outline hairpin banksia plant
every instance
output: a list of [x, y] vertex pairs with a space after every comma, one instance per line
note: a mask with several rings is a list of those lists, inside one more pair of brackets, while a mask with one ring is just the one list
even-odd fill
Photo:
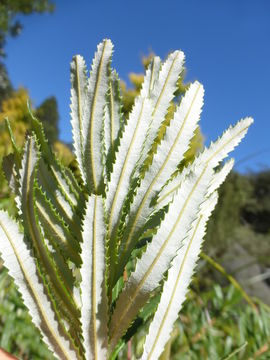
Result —
[[49, 146], [39, 121], [33, 117], [32, 124], [33, 132], [27, 137], [24, 149], [18, 149], [7, 122], [15, 151], [4, 160], [4, 171], [16, 198], [18, 213], [17, 219], [10, 218], [4, 211], [0, 211], [0, 248], [4, 264], [15, 281], [34, 323], [56, 359], [114, 359], [122, 345], [136, 329], [142, 309], [159, 296], [158, 306], [152, 306], [151, 319], [141, 359], [158, 359], [167, 342], [184, 300], [201, 248], [207, 221], [217, 202], [217, 190], [233, 166], [233, 161], [229, 160], [221, 168], [221, 163], [245, 135], [253, 119], [245, 118], [232, 127], [196, 157], [192, 164], [179, 168], [197, 128], [203, 103], [204, 90], [199, 82], [192, 83], [183, 96], [170, 122], [166, 120], [167, 111], [173, 99], [179, 77], [183, 69], [184, 55], [181, 51], [172, 52], [163, 64], [159, 57], [154, 57], [147, 70], [141, 90], [127, 119], [123, 118], [118, 75], [111, 67], [112, 45], [110, 39], [99, 43], [88, 78], [85, 62], [81, 56], [74, 56], [71, 65], [71, 114], [75, 154], [81, 178], [75, 178], [71, 171], [59, 163]]

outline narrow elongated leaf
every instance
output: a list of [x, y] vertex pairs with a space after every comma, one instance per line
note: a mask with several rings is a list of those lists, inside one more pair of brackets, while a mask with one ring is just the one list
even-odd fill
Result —
[[87, 92], [85, 110], [83, 114], [83, 119], [82, 128], [85, 135], [83, 152], [84, 151], [84, 174], [82, 177], [86, 179], [86, 183], [89, 191], [97, 193], [104, 191], [102, 160], [102, 130], [103, 124], [102, 120], [106, 101], [106, 94], [108, 91], [110, 62], [113, 48], [113, 46], [110, 40], [105, 40], [99, 44], [94, 59], [87, 87]]
[[84, 60], [82, 56], [76, 56], [72, 58], [71, 67], [71, 106], [70, 104], [71, 112], [71, 122], [73, 135], [74, 145], [74, 151], [84, 183], [86, 180], [85, 173], [83, 164], [84, 160], [84, 150], [83, 152], [84, 145], [83, 122], [83, 112], [85, 108], [86, 103], [87, 83], [86, 65]]
[[134, 165], [138, 161], [140, 154], [139, 148], [141, 149], [144, 141], [144, 137], [151, 122], [151, 115], [153, 110], [151, 102], [147, 99], [139, 98], [136, 102], [127, 124], [124, 129], [122, 138], [119, 147], [115, 164], [114, 163], [113, 170], [108, 187], [106, 201], [106, 208], [109, 212], [108, 229], [109, 237], [113, 232], [113, 230], [118, 223], [124, 200], [128, 192], [131, 178], [134, 169]]
[[2, 163], [3, 170], [5, 177], [8, 182], [10, 188], [14, 194], [18, 194], [18, 176], [15, 163], [15, 158], [14, 154], [9, 154], [3, 158], [3, 165]]
[[24, 241], [23, 236], [19, 231], [18, 224], [13, 220], [11, 220], [5, 212], [0, 211], [0, 249], [5, 265], [9, 271], [9, 273], [14, 279], [22, 296], [24, 303], [29, 310], [30, 315], [34, 324], [38, 327], [42, 334], [44, 340], [57, 358], [65, 360], [68, 359], [77, 359], [76, 354], [71, 343], [65, 338], [67, 337], [55, 319], [56, 316], [53, 310], [45, 288], [39, 275], [36, 271], [36, 262], [33, 258], [31, 253]]
[[[152, 104], [149, 100], [145, 100], [152, 94], [153, 88], [157, 81], [157, 77], [159, 73], [160, 63], [160, 59], [156, 56], [152, 61], [146, 72], [140, 95], [136, 99], [130, 115], [126, 125], [125, 125], [119, 147], [116, 155], [116, 162], [113, 167], [113, 172], [108, 186], [106, 200], [106, 209], [110, 209], [109, 224], [108, 234], [112, 234], [113, 229], [119, 220], [119, 215], [122, 209], [124, 199], [128, 193], [129, 189], [129, 183], [136, 164], [140, 157], [140, 152], [142, 149], [145, 139], [146, 134], [152, 121], [151, 113], [153, 112]], [[123, 183], [122, 191], [120, 193], [120, 187]]]
[[161, 63], [161, 59], [157, 56], [155, 56], [151, 61], [146, 71], [145, 79], [147, 79], [148, 80], [143, 82], [140, 94], [141, 97], [150, 97], [158, 79], [160, 71]]
[[117, 74], [115, 70], [113, 70], [110, 76], [109, 88], [108, 101], [108, 107], [110, 119], [110, 143], [108, 147], [114, 152], [115, 142], [119, 137], [120, 131], [123, 125], [123, 121], [122, 106], [120, 92], [120, 81]]
[[[56, 179], [52, 174], [49, 167], [47, 165], [41, 158], [39, 164], [39, 168], [37, 174], [38, 182], [41, 187], [43, 191], [51, 202], [56, 211], [63, 220], [68, 226], [70, 230], [78, 240], [79, 243], [81, 240], [80, 228], [80, 224], [81, 224], [79, 215], [75, 211], [75, 210], [70, 203], [63, 194], [59, 187], [58, 181]], [[57, 177], [59, 181], [61, 180]]]
[[33, 114], [31, 110], [29, 104], [28, 107], [32, 120], [32, 126], [39, 143], [43, 161], [45, 162], [50, 172], [50, 178], [53, 178], [56, 184], [58, 189], [67, 202], [69, 202], [70, 206], [78, 208], [81, 204], [79, 203], [81, 190], [75, 178], [69, 169], [63, 166], [57, 159], [55, 155], [52, 151], [50, 147], [46, 138], [42, 124]]
[[163, 350], [166, 343], [169, 339], [172, 329], [186, 295], [187, 290], [201, 247], [201, 245], [205, 231], [205, 227], [207, 220], [217, 201], [217, 195], [215, 191], [225, 179], [232, 167], [234, 161], [228, 161], [220, 171], [215, 176], [214, 180], [209, 188], [210, 197], [203, 205], [202, 210], [198, 218], [193, 224], [192, 228], [182, 248], [179, 249], [176, 257], [173, 261], [168, 273], [168, 277], [164, 285], [160, 302], [150, 327], [149, 332], [146, 338], [142, 359], [155, 359], [159, 357]]
[[60, 298], [63, 303], [61, 307], [58, 307], [58, 311], [72, 320], [73, 325], [78, 324], [78, 310], [75, 304], [72, 293], [70, 293], [61, 278], [53, 260], [52, 255], [48, 249], [43, 235], [36, 217], [36, 211], [34, 190], [35, 186], [35, 174], [38, 164], [39, 155], [37, 145], [34, 137], [29, 137], [26, 143], [24, 154], [22, 161], [22, 167], [20, 171], [20, 195], [15, 199], [19, 208], [25, 210], [20, 213], [26, 236], [28, 236], [32, 243], [34, 252], [39, 259], [40, 265], [42, 269], [49, 279], [48, 285], [53, 293]]
[[[171, 102], [174, 98], [174, 94], [177, 88], [177, 82], [183, 69], [184, 57], [184, 53], [180, 51], [175, 51], [169, 55], [167, 59], [162, 66], [158, 75], [158, 79], [156, 79], [151, 87], [150, 86], [149, 96], [152, 101], [154, 107], [152, 115], [153, 119], [151, 125], [148, 130], [143, 149], [143, 152], [140, 159], [140, 166], [147, 159], [152, 157], [155, 146], [155, 141], [153, 141], [157, 138], [161, 125], [164, 120]], [[156, 59], [156, 65], [160, 66], [158, 59]], [[139, 165], [138, 163], [137, 170], [140, 169]], [[153, 71], [156, 74], [155, 70]]]
[[[203, 88], [197, 81], [189, 87], [178, 106], [173, 102], [178, 81], [183, 69], [184, 55], [181, 51], [172, 52], [162, 65], [159, 57], [153, 58], [147, 70], [142, 87], [127, 121], [122, 116], [122, 102], [117, 74], [110, 67], [113, 46], [110, 40], [104, 40], [98, 46], [88, 79], [84, 59], [77, 55], [71, 62], [71, 113], [75, 155], [83, 183], [82, 188], [70, 170], [59, 162], [53, 153], [45, 136], [42, 125], [31, 113], [34, 135], [28, 137], [23, 151], [17, 147], [8, 120], [7, 125], [14, 151], [4, 162], [6, 175], [16, 195], [20, 224], [8, 218], [7, 214], [0, 211], [0, 248], [7, 267], [14, 278], [35, 323], [43, 333], [44, 338], [59, 359], [93, 360], [115, 358], [124, 344], [150, 316], [154, 316], [145, 344], [143, 359], [158, 359], [172, 330], [173, 324], [182, 305], [200, 250], [207, 220], [217, 200], [216, 191], [232, 168], [233, 161], [229, 161], [220, 169], [221, 162], [245, 135], [253, 119], [247, 118], [232, 126], [217, 140], [196, 157], [194, 161], [180, 172], [178, 166], [183, 160], [197, 127], [203, 101]], [[19, 230], [22, 226], [24, 230], [23, 236]]]
[[123, 267], [129, 256], [131, 251], [143, 230], [145, 223], [145, 219], [147, 219], [152, 211], [150, 204], [153, 198], [166, 182], [173, 173], [183, 157], [188, 148], [190, 141], [193, 136], [198, 123], [203, 103], [203, 88], [197, 81], [187, 91], [175, 113], [169, 127], [167, 128], [165, 136], [153, 158], [152, 164], [149, 168], [141, 182], [130, 208], [130, 212], [126, 228], [121, 245], [120, 256], [120, 272], [123, 272]]
[[163, 351], [166, 344], [169, 339], [175, 321], [185, 299], [189, 284], [194, 271], [195, 266], [198, 259], [205, 231], [207, 221], [213, 210], [217, 202], [217, 193], [215, 192], [210, 197], [201, 207], [202, 208], [197, 218], [193, 223], [191, 229], [183, 243], [183, 245], [178, 251], [176, 256], [173, 260], [169, 270], [167, 279], [164, 284], [161, 297], [160, 302], [150, 325], [149, 332], [146, 338], [142, 360], [158, 359]]
[[105, 285], [105, 241], [106, 229], [104, 219], [104, 211], [102, 198], [94, 195], [91, 195], [87, 203], [85, 219], [83, 225], [82, 261], [81, 274], [82, 278], [81, 287], [82, 306], [81, 311], [81, 320], [83, 332], [83, 341], [87, 360], [96, 359], [106, 359], [107, 349], [107, 335], [108, 309]]
[[109, 86], [109, 90], [107, 96], [107, 103], [104, 110], [104, 135], [103, 139], [104, 147], [104, 166], [106, 183], [108, 183], [115, 159], [115, 155], [118, 148], [124, 124], [124, 120], [122, 112], [122, 99], [120, 93], [120, 81], [117, 74], [115, 70], [113, 70], [110, 75]]
[[[201, 166], [202, 163], [205, 163], [206, 167], [210, 166], [214, 167], [218, 166], [223, 159], [237, 146], [246, 133], [248, 128], [253, 122], [253, 118], [247, 118], [240, 120], [234, 127], [230, 126], [218, 140], [210, 145], [210, 147], [206, 148], [194, 161], [195, 166]], [[183, 172], [172, 178], [170, 180], [164, 187], [160, 192], [157, 201], [157, 208], [163, 207], [169, 200], [177, 191], [181, 185], [186, 173], [189, 171], [189, 167], [183, 171]]]
[[111, 346], [113, 347], [118, 341], [140, 309], [147, 301], [152, 291], [158, 286], [163, 274], [168, 268], [172, 259], [177, 251], [181, 246], [184, 239], [190, 228], [190, 224], [195, 220], [200, 209], [200, 205], [204, 200], [208, 193], [208, 189], [214, 178], [215, 174], [214, 169], [219, 163], [240, 141], [246, 133], [249, 126], [252, 122], [251, 118], [240, 121], [235, 127], [226, 131], [221, 139], [211, 146], [207, 157], [203, 154], [199, 157], [203, 161], [195, 162], [188, 168], [184, 170], [185, 175], [184, 180], [170, 205], [169, 210], [152, 240], [150, 244], [148, 244], [145, 252], [137, 262], [135, 271], [131, 274], [117, 302], [112, 318], [110, 329], [112, 335]]
[[[124, 200], [129, 192], [131, 177], [137, 167], [139, 162], [144, 159], [152, 143], [165, 116], [171, 100], [176, 89], [176, 84], [182, 69], [184, 56], [182, 52], [177, 51], [170, 55], [160, 70], [160, 59], [155, 57], [147, 70], [140, 95], [136, 100], [128, 121], [124, 129], [123, 134], [118, 151], [116, 160], [108, 187], [106, 202], [106, 208], [110, 209], [109, 224], [109, 228], [108, 232], [110, 236], [119, 220], [119, 216], [122, 209]], [[148, 104], [147, 97], [151, 98], [152, 110]], [[122, 185], [122, 192], [118, 191]], [[151, 117], [148, 111], [151, 111]], [[142, 155], [142, 150], [145, 155]]]
[[36, 200], [36, 207], [39, 220], [42, 227], [45, 235], [48, 239], [53, 239], [50, 242], [53, 246], [55, 250], [59, 251], [64, 257], [65, 261], [70, 260], [77, 266], [81, 265], [81, 261], [79, 253], [80, 251], [80, 246], [78, 242], [72, 235], [68, 228], [61, 217], [59, 216], [46, 196], [43, 192], [41, 188], [35, 188]]

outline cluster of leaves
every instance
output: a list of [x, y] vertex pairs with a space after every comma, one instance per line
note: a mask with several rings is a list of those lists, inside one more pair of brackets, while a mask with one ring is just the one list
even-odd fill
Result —
[[[127, 87], [125, 82], [121, 81], [120, 85], [122, 90], [123, 116], [127, 118], [134, 104], [135, 98], [139, 95], [143, 83], [144, 75], [143, 73], [130, 73], [129, 78], [132, 87]], [[170, 106], [166, 115], [166, 120], [168, 123], [172, 119], [177, 106], [177, 102], [180, 98], [187, 90], [191, 83], [184, 83], [186, 71], [184, 66], [181, 75], [177, 82], [173, 101], [171, 101]], [[202, 150], [203, 146], [204, 138], [199, 126], [195, 131], [188, 150], [186, 153], [182, 163], [178, 167], [183, 167], [193, 160], [195, 156], [198, 152]], [[155, 55], [152, 51], [148, 56], [142, 56], [142, 64], [145, 70], [147, 69]]]
[[[221, 192], [221, 200], [210, 223], [207, 239], [208, 248], [212, 251], [214, 245], [217, 253], [223, 253], [230, 244], [230, 239], [235, 238], [235, 229], [243, 229], [238, 237], [240, 242], [246, 239], [245, 244], [251, 253], [255, 253], [264, 263], [269, 264], [269, 240], [267, 227], [268, 221], [267, 199], [270, 199], [267, 189], [269, 174], [265, 173], [261, 176], [244, 177], [234, 173], [225, 183]], [[6, 272], [2, 270], [0, 274], [1, 293], [0, 330], [1, 341], [0, 345], [21, 358], [50, 359], [50, 355], [30, 321], [25, 308], [18, 297], [18, 292]], [[25, 132], [31, 128], [30, 118], [26, 107], [27, 93], [24, 89], [14, 91], [8, 77], [4, 64], [0, 62], [0, 100], [11, 98], [11, 102], [3, 103], [2, 110], [0, 116], [2, 120], [7, 114], [14, 123], [13, 130], [17, 143], [21, 146], [25, 138]], [[16, 1], [8, 2], [1, 2], [2, 11], [0, 25], [1, 39], [5, 39], [7, 33], [17, 35], [21, 28], [21, 24], [12, 21], [17, 13], [24, 13], [51, 11], [53, 6], [47, 1], [28, 0], [23, 2]], [[59, 142], [54, 142], [52, 135], [58, 134], [57, 124], [53, 128], [51, 120], [55, 119], [55, 101], [53, 98], [48, 105], [37, 110], [36, 114], [45, 126], [45, 131], [54, 147], [67, 166], [74, 159], [69, 149]], [[242, 325], [248, 325], [245, 331], [245, 338], [250, 343], [256, 338], [253, 333], [264, 335], [261, 327], [257, 327], [256, 322], [249, 321], [249, 314], [253, 311], [248, 308], [234, 307], [234, 301], [225, 309], [230, 313], [235, 313], [235, 318], [243, 317]], [[143, 81], [143, 75], [131, 74], [130, 80], [134, 87], [128, 90], [122, 82], [121, 87], [123, 91], [123, 114], [127, 116], [133, 106], [135, 97], [139, 94]], [[194, 319], [192, 323], [195, 327], [200, 318], [199, 314], [202, 304], [200, 300], [196, 301], [191, 297], [191, 302], [184, 307], [182, 315], [182, 320], [187, 316]], [[198, 128], [191, 142], [189, 154], [185, 154], [185, 163], [192, 160], [197, 151], [202, 148], [203, 139]], [[8, 209], [11, 213], [15, 212], [14, 204], [11, 200], [9, 191], [1, 176], [1, 207]], [[229, 316], [223, 318], [221, 312], [217, 322], [219, 326], [216, 338], [211, 339], [210, 343], [218, 342], [218, 334], [226, 328], [229, 333], [235, 333], [235, 322], [227, 323]], [[2, 121], [1, 128], [1, 158], [10, 152], [11, 144], [7, 132]], [[188, 358], [187, 346], [192, 347], [192, 336], [196, 333], [195, 329], [193, 334], [188, 334], [185, 342], [177, 330], [178, 340], [183, 342], [179, 345], [176, 340], [172, 350], [172, 357], [176, 355], [178, 346], [186, 348]], [[209, 334], [201, 338], [201, 341], [195, 344], [197, 352], [193, 359], [202, 358], [203, 350], [207, 347]], [[179, 96], [187, 90], [188, 86], [182, 83], [183, 73], [178, 82], [175, 95]], [[207, 297], [209, 302], [216, 296], [213, 291], [206, 295], [200, 292], [199, 299]], [[167, 119], [171, 121], [176, 104], [171, 103], [171, 107], [167, 114]], [[146, 69], [154, 55], [142, 59]], [[191, 323], [182, 321], [184, 333], [191, 327]], [[245, 357], [254, 356], [254, 352], [250, 351], [246, 348]], [[220, 341], [220, 356], [224, 355], [221, 350], [225, 342]], [[257, 350], [263, 345], [263, 341], [257, 341]], [[234, 342], [231, 348], [240, 345], [242, 341]], [[254, 240], [254, 234], [259, 228], [260, 233]], [[243, 222], [252, 225], [248, 228], [243, 226]], [[1, 49], [3, 54], [4, 41], [1, 41]], [[197, 327], [204, 329], [204, 322]], [[77, 166], [72, 167], [79, 174]], [[262, 239], [266, 246], [262, 246]], [[127, 357], [124, 353], [123, 359]]]
[[[256, 309], [243, 302], [242, 294], [232, 285], [225, 289], [213, 283], [212, 290], [200, 290], [200, 280], [196, 279], [185, 303], [180, 316], [176, 323], [169, 343], [165, 352], [162, 357], [163, 360], [192, 359], [221, 359], [225, 357], [243, 344], [247, 345], [231, 360], [244, 359], [254, 359], [267, 360], [270, 349], [270, 310], [262, 304], [258, 303]], [[5, 270], [0, 273], [0, 346], [20, 359], [53, 360], [54, 358], [41, 340], [39, 333], [32, 323], [27, 310], [23, 304], [13, 283]], [[147, 328], [141, 328], [132, 339], [132, 357], [138, 357], [142, 354], [143, 343]], [[118, 354], [118, 359], [128, 359], [128, 350], [126, 345]], [[146, 310], [143, 315], [147, 325], [149, 321], [149, 315]]]
[[[217, 201], [217, 189], [231, 170], [233, 162], [229, 161], [216, 173], [216, 168], [243, 138], [253, 119], [246, 118], [224, 132], [223, 136], [202, 151], [193, 163], [179, 169], [197, 128], [203, 102], [203, 87], [197, 82], [191, 84], [175, 110], [172, 118], [166, 119], [181, 73], [184, 56], [180, 50], [170, 54], [164, 63], [156, 56], [150, 63], [139, 95], [127, 120], [122, 117], [119, 81], [115, 71], [111, 69], [112, 43], [105, 39], [98, 47], [88, 79], [84, 60], [78, 55], [71, 63], [71, 111], [75, 153], [82, 181], [83, 190], [70, 171], [56, 160], [47, 143], [40, 123], [34, 117], [32, 123], [35, 132], [29, 136], [22, 152], [13, 141], [14, 153], [5, 160], [5, 173], [16, 196], [19, 219], [18, 224], [1, 211], [1, 247], [4, 263], [17, 284], [35, 325], [41, 330], [44, 340], [57, 358], [84, 359], [114, 357], [126, 339], [127, 329], [159, 288], [160, 298], [146, 337], [142, 358], [159, 357], [167, 341], [184, 299], [200, 250], [207, 221]], [[134, 265], [123, 284], [123, 275], [129, 264]], [[19, 231], [23, 225], [24, 235]]]

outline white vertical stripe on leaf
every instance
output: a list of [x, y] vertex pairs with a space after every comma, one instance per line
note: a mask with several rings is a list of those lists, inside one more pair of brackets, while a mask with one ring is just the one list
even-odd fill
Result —
[[[106, 210], [110, 213], [109, 218], [109, 224], [108, 233], [111, 235], [119, 219], [123, 204], [129, 190], [130, 180], [141, 154], [149, 127], [152, 121], [152, 115], [153, 109], [152, 102], [148, 99], [152, 92], [158, 78], [160, 67], [160, 60], [158, 57], [154, 57], [146, 71], [140, 94], [136, 99], [131, 112], [122, 133], [119, 146], [116, 153], [116, 158], [115, 162], [108, 186], [106, 200]], [[122, 187], [120, 193], [120, 186]], [[121, 194], [119, 199], [119, 193]]]
[[16, 284], [22, 296], [24, 303], [29, 310], [30, 315], [34, 324], [38, 327], [42, 334], [43, 338], [56, 357], [63, 360], [72, 359], [77, 359], [76, 355], [74, 350], [70, 348], [70, 344], [66, 339], [61, 331], [58, 323], [55, 319], [55, 314], [46, 294], [46, 291], [37, 273], [36, 262], [23, 240], [23, 236], [19, 231], [18, 225], [15, 221], [10, 219], [6, 212], [0, 211], [0, 249], [4, 262], [4, 266], [9, 270], [9, 274], [13, 277]]
[[121, 247], [124, 255], [129, 248], [133, 246], [132, 237], [137, 238], [136, 232], [141, 231], [145, 223], [145, 219], [147, 219], [152, 210], [150, 204], [153, 197], [159, 191], [175, 170], [177, 166], [183, 158], [186, 151], [197, 127], [203, 103], [203, 97], [204, 91], [202, 85], [195, 81], [187, 91], [180, 104], [176, 110], [174, 116], [166, 130], [164, 138], [160, 145], [158, 146], [157, 151], [153, 158], [153, 161], [141, 182], [130, 208], [130, 213], [126, 230], [124, 234]]
[[[139, 96], [136, 100], [128, 121], [125, 127], [118, 151], [116, 161], [108, 187], [106, 202], [106, 208], [110, 209], [109, 228], [109, 234], [111, 234], [119, 219], [124, 200], [128, 193], [130, 178], [134, 171], [144, 160], [158, 132], [159, 127], [164, 119], [177, 87], [176, 85], [183, 67], [184, 55], [181, 51], [176, 51], [170, 55], [160, 69], [160, 59], [155, 56], [147, 70], [141, 92]], [[144, 110], [147, 97], [151, 98], [152, 116], [142, 113], [142, 107]], [[119, 197], [119, 182], [124, 185]], [[132, 162], [130, 159], [130, 154], [132, 154]], [[124, 157], [125, 153], [128, 156]]]
[[184, 179], [185, 175], [194, 164], [199, 166], [203, 163], [213, 167], [213, 168], [219, 165], [223, 159], [227, 157], [228, 153], [232, 151], [236, 147], [247, 132], [249, 127], [253, 123], [253, 119], [248, 117], [237, 122], [235, 126], [231, 126], [223, 133], [224, 134], [213, 143], [211, 143], [210, 147], [204, 149], [204, 151], [198, 155], [193, 164], [191, 165], [169, 181], [160, 192], [158, 197], [157, 204], [157, 209], [167, 204], [172, 197], [176, 192]]
[[125, 331], [142, 306], [146, 303], [152, 291], [158, 286], [163, 274], [168, 268], [173, 257], [182, 244], [192, 223], [195, 219], [200, 209], [200, 205], [205, 199], [208, 193], [208, 189], [214, 178], [215, 174], [214, 169], [219, 163], [240, 141], [246, 133], [248, 128], [252, 121], [251, 119], [246, 119], [238, 123], [234, 128], [230, 128], [224, 133], [223, 137], [213, 144], [209, 150], [208, 157], [201, 153], [199, 162], [195, 161], [191, 166], [184, 170], [184, 179], [173, 200], [159, 228], [144, 252], [141, 258], [137, 260], [135, 271], [130, 276], [123, 290], [118, 299], [111, 321], [110, 330], [112, 334], [111, 345], [113, 347]]
[[113, 48], [112, 42], [106, 38], [102, 43], [99, 44], [93, 62], [87, 87], [87, 92], [85, 110], [83, 114], [83, 121], [82, 126], [84, 137], [84, 166], [85, 176], [88, 188], [96, 193], [101, 191], [103, 181], [102, 152], [102, 144], [103, 120], [104, 109], [106, 102], [106, 95], [108, 91], [110, 64]]
[[87, 360], [96, 359], [105, 359], [107, 352], [107, 328], [108, 318], [107, 299], [105, 285], [105, 230], [103, 200], [100, 196], [91, 195], [87, 203], [86, 212], [83, 224], [83, 230], [82, 257], [81, 277], [82, 275], [81, 290], [82, 307], [81, 310], [81, 319], [83, 335], [83, 342], [86, 353]]
[[83, 112], [85, 107], [86, 97], [87, 78], [86, 71], [87, 73], [86, 66], [83, 56], [77, 56], [73, 57], [71, 64], [71, 102], [70, 106], [71, 110], [71, 121], [73, 136], [74, 150], [75, 154], [79, 167], [81, 175], [85, 183], [86, 180], [85, 173], [83, 167], [83, 152], [84, 136], [82, 127], [83, 119]]
[[[151, 125], [148, 130], [143, 149], [143, 152], [140, 160], [140, 164], [142, 164], [151, 148], [156, 137], [159, 129], [161, 125], [164, 120], [171, 102], [174, 98], [174, 94], [177, 88], [177, 82], [180, 76], [183, 69], [184, 57], [184, 53], [180, 51], [176, 51], [171, 53], [161, 67], [158, 77], [153, 84], [149, 96], [152, 101], [154, 107], [152, 115], [153, 117]], [[160, 65], [157, 58], [156, 63]]]
[[150, 63], [146, 71], [146, 73], [145, 78], [150, 80], [148, 81], [144, 81], [140, 92], [140, 96], [143, 97], [147, 97], [151, 96], [154, 87], [158, 79], [159, 74], [161, 65], [161, 60], [159, 57], [155, 56]]
[[108, 186], [106, 201], [106, 208], [109, 213], [109, 234], [111, 234], [113, 229], [118, 222], [124, 200], [129, 190], [130, 180], [135, 166], [140, 156], [140, 149], [142, 148], [146, 133], [151, 121], [152, 105], [150, 100], [146, 98], [138, 98], [136, 101], [129, 119], [123, 131], [123, 133], [117, 153], [116, 159]]
[[119, 132], [123, 124], [122, 107], [120, 93], [120, 81], [118, 75], [114, 69], [111, 73], [109, 87], [109, 97], [108, 108], [110, 116], [110, 144], [111, 148], [113, 148], [115, 140], [119, 137]]
[[153, 319], [150, 325], [149, 332], [146, 338], [142, 360], [158, 359], [163, 351], [166, 344], [169, 339], [175, 321], [185, 299], [189, 284], [194, 271], [195, 266], [198, 259], [205, 232], [207, 222], [217, 202], [217, 194], [215, 191], [202, 205], [200, 211], [180, 249], [178, 251], [176, 256], [173, 260], [168, 272], [168, 276], [163, 286], [161, 298]]

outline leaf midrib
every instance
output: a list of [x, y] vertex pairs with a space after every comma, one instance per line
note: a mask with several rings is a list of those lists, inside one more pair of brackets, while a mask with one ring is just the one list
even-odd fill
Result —
[[[174, 225], [168, 236], [162, 245], [157, 255], [140, 282], [139, 283], [136, 288], [133, 295], [129, 297], [129, 301], [117, 322], [120, 323], [127, 313], [134, 302], [134, 300], [142, 287], [145, 281], [152, 271], [156, 263], [162, 254], [168, 242], [176, 229], [177, 226], [188, 203], [198, 184], [202, 177], [206, 171], [210, 161], [230, 142], [234, 140], [238, 135], [245, 131], [249, 127], [247, 126], [239, 131], [224, 144], [218, 149], [210, 157], [206, 162], [205, 166], [202, 171], [201, 174], [196, 181], [180, 212]], [[116, 326], [115, 325], [111, 331], [114, 335]], [[114, 337], [111, 338], [114, 339]]]
[[89, 136], [90, 140], [90, 145], [91, 163], [92, 171], [93, 183], [95, 191], [97, 192], [98, 190], [96, 175], [95, 169], [94, 152], [94, 138], [93, 140], [94, 132], [93, 130], [94, 126], [94, 122], [93, 120], [96, 108], [96, 105], [98, 93], [97, 89], [99, 88], [100, 81], [104, 58], [105, 50], [107, 43], [107, 39], [106, 41], [105, 39], [100, 62], [98, 66], [98, 73], [97, 80], [95, 84], [94, 96], [90, 115], [90, 132]]
[[[4, 225], [0, 219], [0, 225], [5, 233], [11, 245], [17, 260], [24, 276], [26, 280], [26, 284], [30, 287], [30, 290], [36, 300], [36, 303], [46, 324], [47, 327], [52, 335], [53, 338], [56, 342], [63, 353], [65, 355], [66, 359], [70, 359], [69, 354], [66, 350], [65, 346], [63, 346], [60, 341], [59, 343], [59, 338], [58, 334], [55, 333], [54, 329], [50, 326], [50, 322], [46, 315], [46, 310], [45, 312], [42, 306], [42, 301], [39, 297], [38, 291], [37, 293], [35, 290], [34, 284], [32, 287], [31, 279], [27, 276], [27, 272], [24, 267], [16, 250], [16, 246], [13, 243], [12, 239], [6, 229]], [[44, 296], [46, 296], [45, 293]]]
[[152, 347], [150, 352], [148, 356], [148, 359], [150, 359], [154, 350], [160, 335], [162, 329], [172, 304], [180, 278], [186, 261], [188, 253], [191, 247], [193, 241], [197, 232], [198, 228], [203, 217], [201, 214], [197, 223], [191, 239], [186, 250], [185, 254], [180, 267], [178, 274], [173, 290], [169, 303], [167, 307], [161, 323], [159, 327], [159, 329]]
[[[180, 137], [185, 126], [187, 120], [190, 114], [192, 108], [196, 99], [201, 86], [199, 85], [193, 98], [190, 106], [185, 116], [184, 120], [172, 146], [166, 158], [163, 163], [147, 190], [136, 213], [136, 215], [131, 229], [130, 229], [128, 238], [126, 242], [125, 243], [125, 247], [122, 253], [122, 256], [124, 256], [132, 237], [136, 227], [137, 221], [140, 215], [143, 210], [145, 203], [155, 183], [164, 169], [166, 165], [169, 160], [172, 153]], [[121, 259], [120, 262], [121, 264]]]

